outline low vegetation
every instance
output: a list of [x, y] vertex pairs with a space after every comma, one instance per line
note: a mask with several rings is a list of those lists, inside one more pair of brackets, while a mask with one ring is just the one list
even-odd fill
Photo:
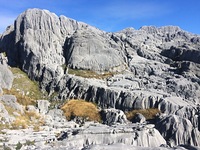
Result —
[[18, 150], [20, 150], [23, 146], [23, 145], [27, 146], [25, 145], [30, 146], [35, 144], [35, 141], [26, 140], [26, 142], [22, 144], [23, 143], [18, 142], [15, 149]]
[[87, 102], [83, 100], [79, 100], [71, 99], [73, 100], [69, 100], [66, 104], [63, 105], [61, 109], [63, 110], [65, 115], [68, 120], [71, 120], [75, 118], [76, 117], [81, 117], [87, 120], [92, 121], [96, 121], [100, 122], [101, 121], [101, 117], [98, 109], [96, 105], [90, 102]]
[[110, 77], [111, 77], [116, 73], [112, 72], [107, 72], [101, 73], [97, 73], [91, 70], [74, 69], [70, 69], [70, 67], [68, 71], [69, 74], [73, 74], [77, 76], [80, 76], [85, 78], [89, 78], [104, 79]]
[[[5, 106], [5, 108], [10, 116], [14, 116], [15, 120], [10, 124], [0, 124], [0, 128], [1, 130], [4, 129], [24, 129], [28, 127], [32, 126], [35, 131], [38, 131], [40, 126], [44, 125], [44, 118], [40, 116], [37, 112], [33, 111], [28, 111], [24, 110], [24, 113], [22, 113], [7, 105], [3, 105]], [[4, 121], [2, 120], [0, 120], [0, 121]], [[19, 115], [16, 115], [17, 114]]]
[[[3, 94], [6, 94], [13, 95], [17, 98], [17, 102], [22, 105], [26, 108], [27, 105], [35, 105], [37, 99], [41, 99], [45, 98], [45, 94], [41, 92], [40, 88], [39, 90], [39, 85], [35, 82], [29, 79], [26, 73], [25, 73], [18, 68], [12, 67], [14, 68], [10, 68], [14, 76], [14, 79], [12, 88], [10, 90], [6, 89], [3, 89]], [[44, 123], [44, 119], [36, 112], [32, 111], [27, 111], [24, 109], [24, 114], [15, 110], [11, 107], [7, 105], [4, 104], [5, 108], [9, 114], [9, 115], [14, 117], [16, 119], [10, 124], [2, 124], [0, 125], [0, 129], [23, 129], [31, 126], [37, 132]]]
[[12, 85], [12, 90], [19, 93], [24, 96], [24, 95], [32, 99], [38, 100], [39, 99], [45, 98], [46, 94], [46, 93], [41, 92], [41, 91], [37, 82], [33, 81], [28, 78], [27, 74], [22, 71], [19, 68], [13, 67], [9, 69], [12, 71], [12, 72], [14, 76], [13, 87]]
[[43, 125], [44, 125], [44, 119], [37, 113], [33, 111], [25, 111], [25, 113], [20, 115], [21, 116], [17, 116], [15, 120], [11, 125], [11, 128], [14, 129], [24, 129], [30, 126], [32, 126], [35, 131], [39, 131], [39, 127]]
[[150, 120], [155, 119], [157, 113], [161, 113], [160, 112], [157, 108], [151, 108], [147, 109], [136, 109], [125, 113], [127, 117], [127, 119], [131, 121], [132, 119], [133, 121], [133, 119], [137, 113], [139, 113], [143, 115], [146, 119], [146, 120]]
[[36, 100], [29, 97], [30, 96], [24, 95], [20, 92], [13, 88], [11, 90], [3, 89], [4, 94], [14, 95], [17, 99], [17, 102], [20, 104], [25, 106], [30, 105], [35, 105], [36, 104]]
[[35, 105], [36, 101], [36, 100], [40, 99], [44, 99], [45, 98], [47, 94], [42, 92], [41, 91], [37, 82], [33, 81], [28, 78], [27, 74], [22, 71], [18, 68], [14, 67], [10, 68], [14, 76], [14, 79], [12, 87], [10, 90], [4, 89], [3, 88], [3, 93], [6, 94], [12, 95], [16, 96], [18, 103], [24, 105], [24, 106], [31, 105]]

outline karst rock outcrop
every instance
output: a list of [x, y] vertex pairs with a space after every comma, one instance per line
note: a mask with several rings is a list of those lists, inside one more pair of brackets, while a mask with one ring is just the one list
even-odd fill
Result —
[[[91, 26], [85, 23], [76, 21], [63, 16], [58, 17], [57, 15], [46, 10], [34, 9], [29, 9], [17, 17], [13, 25], [9, 26], [5, 32], [0, 37], [0, 53], [5, 54], [7, 58], [8, 65], [13, 66], [17, 66], [27, 74], [29, 78], [38, 82], [42, 90], [47, 91], [49, 95], [56, 93], [55, 99], [60, 101], [71, 98], [84, 99], [95, 103], [103, 109], [115, 108], [124, 111], [128, 111], [134, 109], [158, 108], [165, 117], [158, 119], [155, 127], [167, 142], [173, 146], [182, 145], [200, 146], [199, 136], [200, 126], [200, 40], [200, 36], [183, 30], [176, 26], [166, 26], [162, 27], [144, 26], [137, 30], [133, 28], [128, 28], [118, 32], [106, 32]], [[12, 75], [5, 69], [4, 60], [0, 54], [0, 89], [5, 87], [9, 89], [11, 86]], [[187, 138], [182, 135], [181, 129], [186, 130]], [[84, 76], [75, 74], [80, 71]], [[96, 74], [92, 77], [88, 76], [92, 73]], [[5, 77], [5, 73], [9, 75]]]

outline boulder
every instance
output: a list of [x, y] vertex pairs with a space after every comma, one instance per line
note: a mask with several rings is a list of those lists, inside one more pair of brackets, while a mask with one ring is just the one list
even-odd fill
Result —
[[1, 87], [0, 88], [0, 97], [3, 93], [3, 91]]
[[12, 86], [13, 80], [14, 78], [12, 72], [7, 68], [9, 67], [5, 65], [1, 65], [0, 63], [0, 86], [1, 88], [10, 89]]
[[39, 113], [39, 110], [33, 105], [27, 105], [26, 107], [26, 111], [31, 112], [35, 112]]
[[46, 122], [45, 124], [49, 126], [57, 127], [57, 128], [61, 127], [65, 127], [66, 126], [68, 121], [67, 120], [63, 113], [64, 112], [60, 109], [52, 109], [50, 110], [49, 110], [45, 117], [45, 122]]
[[5, 55], [5, 51], [4, 53], [0, 53], [0, 64], [5, 65], [7, 65], [8, 62], [7, 57], [3, 56]]
[[110, 125], [119, 124], [124, 124], [128, 123], [126, 116], [122, 110], [117, 110], [119, 109], [110, 108], [112, 109], [103, 109], [101, 112], [102, 119], [104, 124]]
[[38, 110], [39, 108], [39, 113], [43, 114], [43, 115], [47, 114], [49, 110], [50, 102], [47, 100], [37, 100], [37, 106], [36, 106]]
[[18, 103], [16, 97], [13, 95], [4, 95], [0, 96], [0, 102], [4, 103], [4, 105], [5, 105], [12, 108], [13, 110], [21, 113], [22, 115], [24, 113], [24, 109], [23, 106]]
[[140, 113], [136, 113], [136, 114], [133, 119], [132, 122], [135, 123], [145, 123], [146, 122], [146, 118], [141, 114]]
[[10, 116], [4, 105], [1, 103], [1, 100], [0, 102], [0, 122], [3, 126], [5, 124], [9, 124], [13, 122], [15, 119], [13, 116]]

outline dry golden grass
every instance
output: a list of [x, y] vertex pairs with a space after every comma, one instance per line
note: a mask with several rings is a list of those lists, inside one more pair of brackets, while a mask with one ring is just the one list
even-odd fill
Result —
[[46, 93], [41, 92], [41, 91], [38, 84], [36, 82], [29, 79], [26, 73], [25, 73], [18, 68], [14, 67], [11, 67], [10, 69], [12, 72], [14, 76], [14, 79], [12, 87], [10, 90], [4, 89], [3, 90], [3, 94], [6, 94], [15, 95], [17, 99], [18, 103], [19, 103], [26, 106], [27, 105], [35, 105], [37, 99], [44, 99], [42, 98], [46, 97]]
[[67, 102], [67, 103], [63, 105], [61, 109], [63, 110], [65, 115], [68, 120], [74, 119], [72, 118], [76, 116], [82, 117], [88, 120], [92, 121], [96, 121], [100, 122], [101, 121], [101, 117], [99, 111], [95, 105], [96, 104], [90, 103], [92, 102], [87, 102], [83, 100], [77, 100], [73, 99]]
[[16, 96], [17, 100], [18, 103], [25, 106], [30, 105], [35, 105], [36, 104], [36, 100], [33, 99], [28, 96], [24, 95], [23, 95], [18, 91], [17, 91], [14, 89], [9, 90], [5, 89], [3, 89], [3, 93], [6, 94], [12, 95]]
[[24, 129], [30, 126], [33, 126], [34, 131], [39, 131], [39, 127], [43, 125], [44, 125], [44, 119], [37, 113], [32, 111], [28, 112], [30, 111], [25, 111], [25, 113], [20, 115], [21, 116], [16, 117], [16, 119], [11, 125], [13, 130], [14, 129]]
[[85, 78], [89, 78], [104, 79], [110, 77], [111, 77], [115, 74], [117, 73], [111, 72], [97, 73], [91, 70], [87, 70], [75, 69], [71, 69], [69, 68], [68, 72], [69, 74], [73, 74], [77, 76], [80, 76]]
[[29, 120], [26, 120], [28, 119], [24, 116], [18, 116], [15, 121], [11, 124], [13, 130], [14, 129], [23, 129], [27, 128], [29, 124]]
[[138, 109], [130, 111], [126, 113], [125, 113], [127, 117], [127, 119], [131, 121], [135, 116], [137, 112], [138, 113], [139, 113], [143, 115], [146, 119], [147, 120], [155, 119], [157, 113], [161, 113], [160, 112], [157, 108], [152, 108], [148, 109]]
[[[12, 88], [10, 90], [4, 89], [3, 90], [3, 94], [7, 94], [16, 96], [17, 100], [18, 103], [25, 106], [30, 105], [35, 105], [37, 99], [40, 99], [45, 97], [45, 93], [44, 95], [39, 88], [38, 84], [36, 82], [32, 81], [28, 78], [27, 74], [22, 71], [18, 68], [10, 68], [14, 76], [14, 79]], [[9, 114], [10, 115], [15, 117], [15, 121], [13, 122], [9, 125], [4, 125], [0, 126], [0, 129], [6, 128], [13, 129], [17, 129], [26, 128], [32, 126], [35, 131], [39, 131], [40, 127], [40, 126], [44, 125], [44, 118], [40, 116], [37, 112], [27, 111], [25, 109], [23, 114], [22, 114], [19, 112], [18, 112], [11, 107], [6, 105], [4, 105]], [[18, 113], [18, 115], [14, 114], [14, 112]]]
[[[12, 122], [11, 126], [7, 126], [7, 128], [17, 129], [18, 128], [24, 128], [22, 129], [26, 128], [26, 124], [28, 124], [26, 121], [25, 116], [21, 114], [21, 113], [17, 111], [13, 108], [7, 105], [4, 105], [5, 108], [9, 114], [9, 115], [14, 116], [16, 117], [16, 119], [14, 122]], [[17, 117], [14, 115], [14, 112], [18, 113], [20, 116], [17, 116]], [[5, 125], [4, 127], [6, 128]]]
[[[15, 118], [15, 120], [10, 124], [6, 124], [4, 125], [0, 123], [0, 130], [5, 129], [24, 129], [30, 126], [32, 126], [34, 130], [35, 131], [39, 131], [39, 127], [43, 125], [44, 125], [44, 118], [38, 113], [34, 111], [26, 111], [25, 109], [23, 115], [21, 112], [17, 111], [13, 108], [7, 105], [6, 106], [3, 102], [5, 108], [9, 114], [10, 116], [14, 116]], [[18, 114], [17, 116], [15, 115]], [[0, 121], [2, 121], [1, 119]]]

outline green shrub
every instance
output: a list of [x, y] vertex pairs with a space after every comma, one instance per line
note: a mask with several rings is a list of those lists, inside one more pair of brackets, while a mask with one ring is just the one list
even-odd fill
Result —
[[18, 142], [16, 146], [16, 150], [20, 150], [21, 149], [23, 145], [19, 142]]

